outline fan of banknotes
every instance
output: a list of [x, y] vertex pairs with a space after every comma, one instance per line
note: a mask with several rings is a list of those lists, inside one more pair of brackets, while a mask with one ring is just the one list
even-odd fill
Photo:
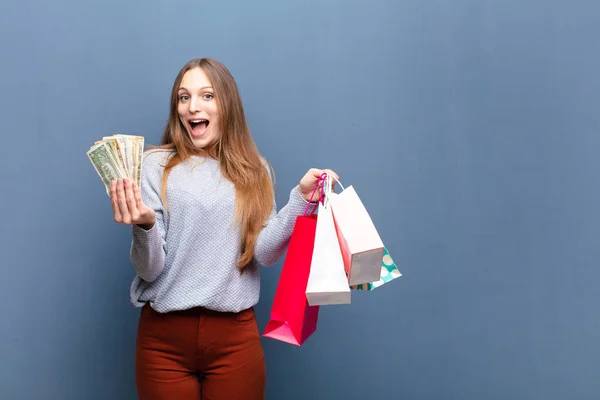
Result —
[[129, 135], [117, 134], [112, 136], [106, 137], [96, 143], [87, 151], [87, 155], [104, 184], [108, 195], [110, 196], [110, 184], [112, 180], [116, 180], [122, 178], [127, 178], [137, 183], [138, 188], [141, 184], [142, 158], [144, 147], [144, 137]]

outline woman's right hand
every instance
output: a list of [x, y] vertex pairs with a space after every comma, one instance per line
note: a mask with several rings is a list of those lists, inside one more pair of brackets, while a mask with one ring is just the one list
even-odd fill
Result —
[[110, 191], [110, 195], [114, 216], [114, 220], [118, 223], [138, 225], [144, 229], [148, 230], [152, 228], [156, 221], [156, 215], [154, 210], [148, 207], [143, 203], [140, 190], [136, 183], [132, 182], [128, 179], [120, 179], [111, 182]]

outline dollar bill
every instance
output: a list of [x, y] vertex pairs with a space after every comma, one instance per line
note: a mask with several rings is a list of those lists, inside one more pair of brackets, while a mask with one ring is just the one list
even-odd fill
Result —
[[105, 186], [106, 192], [110, 197], [110, 187], [111, 181], [122, 178], [121, 172], [116, 160], [113, 157], [111, 153], [111, 146], [105, 142], [101, 142], [96, 144], [89, 149], [87, 153], [88, 157], [93, 165]]
[[120, 134], [116, 134], [111, 137], [117, 140], [123, 152], [124, 156], [124, 163], [126, 171], [131, 179], [133, 179], [134, 173], [135, 160], [134, 151], [134, 136]]
[[144, 138], [140, 136], [135, 138], [135, 156], [134, 175], [134, 179], [139, 188], [141, 185], [142, 163], [143, 158], [144, 146]]
[[126, 164], [127, 155], [125, 147], [123, 141], [118, 138], [111, 137], [107, 137], [102, 139], [110, 146], [111, 150], [111, 154], [114, 159], [118, 161], [118, 166], [120, 170], [122, 176], [130, 177], [131, 175], [128, 170], [127, 163]]
[[142, 162], [144, 147], [144, 137], [140, 136], [119, 134], [103, 137], [102, 140], [96, 141], [87, 153], [90, 160], [104, 183], [109, 194], [110, 181], [121, 178], [127, 178], [137, 183], [138, 187], [141, 186]]
[[116, 134], [113, 137], [118, 139], [124, 145], [126, 156], [125, 161], [129, 175], [129, 177], [139, 185], [141, 184], [141, 179], [142, 159], [144, 148], [144, 137], [140, 136]]

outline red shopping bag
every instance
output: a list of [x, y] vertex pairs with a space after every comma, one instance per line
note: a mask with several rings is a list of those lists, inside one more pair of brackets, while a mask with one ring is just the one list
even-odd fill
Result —
[[307, 301], [306, 294], [306, 289], [310, 271], [316, 229], [317, 215], [313, 215], [297, 217], [276, 291], [272, 307], [269, 321], [266, 326], [263, 336], [300, 346], [316, 331], [319, 306], [310, 306]]

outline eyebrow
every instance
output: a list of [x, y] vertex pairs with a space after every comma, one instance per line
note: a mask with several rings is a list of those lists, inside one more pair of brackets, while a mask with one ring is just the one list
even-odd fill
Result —
[[[206, 86], [199, 88], [199, 90], [209, 89], [213, 89], [212, 86]], [[188, 89], [184, 87], [181, 87], [177, 90], [179, 91], [183, 90], [188, 91]]]

